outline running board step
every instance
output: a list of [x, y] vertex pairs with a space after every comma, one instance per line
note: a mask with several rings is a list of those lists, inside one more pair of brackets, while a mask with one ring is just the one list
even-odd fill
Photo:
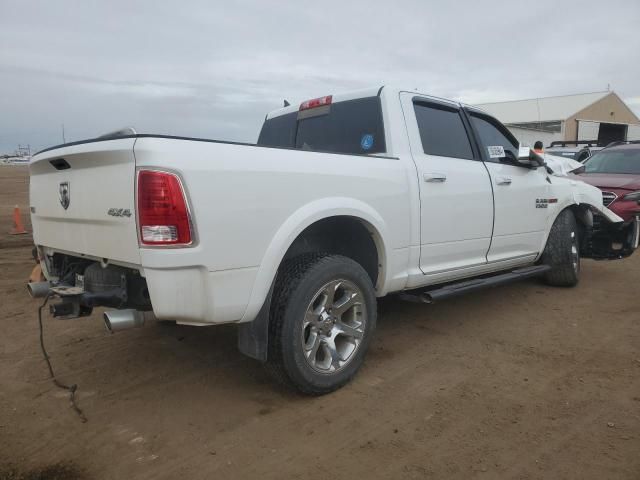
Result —
[[548, 271], [551, 267], [547, 265], [537, 265], [516, 269], [512, 271], [488, 277], [472, 279], [450, 284], [437, 289], [420, 291], [413, 293], [405, 292], [398, 295], [401, 299], [413, 302], [422, 303], [433, 303], [436, 301], [464, 294], [469, 292], [497, 286], [533, 277], [539, 276]]

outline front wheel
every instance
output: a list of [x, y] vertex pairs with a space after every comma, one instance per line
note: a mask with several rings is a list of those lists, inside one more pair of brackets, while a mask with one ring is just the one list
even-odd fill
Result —
[[269, 333], [269, 348], [267, 368], [276, 379], [305, 393], [317, 395], [327, 393], [343, 386], [356, 374], [362, 363], [376, 325], [376, 301], [372, 282], [365, 270], [356, 262], [344, 256], [308, 254], [286, 261], [279, 272], [273, 296]]
[[569, 287], [577, 285], [579, 280], [580, 268], [579, 238], [577, 224], [574, 214], [571, 210], [564, 210], [559, 215], [552, 226], [542, 258], [542, 263], [550, 266], [551, 268], [545, 275], [545, 280], [549, 285]]

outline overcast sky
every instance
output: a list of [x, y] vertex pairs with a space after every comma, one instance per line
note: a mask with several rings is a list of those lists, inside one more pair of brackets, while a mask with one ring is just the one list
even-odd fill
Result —
[[635, 111], [640, 114], [640, 1], [443, 1], [287, 1], [134, 1], [0, 0], [0, 153], [13, 151], [19, 144], [29, 144], [36, 149], [61, 143], [64, 122], [67, 142], [87, 138], [130, 125], [139, 131], [255, 142], [265, 113], [281, 106], [284, 97], [294, 104], [312, 97], [364, 87], [392, 84], [473, 103], [607, 90], [608, 83]]

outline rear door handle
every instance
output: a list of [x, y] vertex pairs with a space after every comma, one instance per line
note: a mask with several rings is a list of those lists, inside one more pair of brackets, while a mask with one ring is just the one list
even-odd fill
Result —
[[512, 183], [512, 179], [508, 177], [497, 177], [496, 180], [496, 184], [499, 185], [509, 185]]
[[423, 173], [423, 178], [425, 182], [445, 182], [447, 178], [446, 174], [442, 173]]

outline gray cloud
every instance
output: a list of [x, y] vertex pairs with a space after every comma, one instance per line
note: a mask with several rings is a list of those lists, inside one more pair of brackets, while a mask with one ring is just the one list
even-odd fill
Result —
[[639, 113], [640, 89], [638, 85], [640, 38], [636, 33], [640, 12], [638, 1], [567, 1], [505, 2], [501, 1], [437, 2], [421, 1], [265, 2], [254, 0], [234, 2], [186, 1], [181, 3], [113, 1], [0, 1], [0, 151], [11, 151], [20, 143], [38, 148], [61, 142], [61, 126], [64, 122], [68, 141], [94, 136], [130, 124], [140, 131], [254, 141], [266, 112], [280, 106], [284, 97], [293, 102], [338, 91], [387, 84], [404, 86], [470, 103], [603, 90], [609, 85]]

